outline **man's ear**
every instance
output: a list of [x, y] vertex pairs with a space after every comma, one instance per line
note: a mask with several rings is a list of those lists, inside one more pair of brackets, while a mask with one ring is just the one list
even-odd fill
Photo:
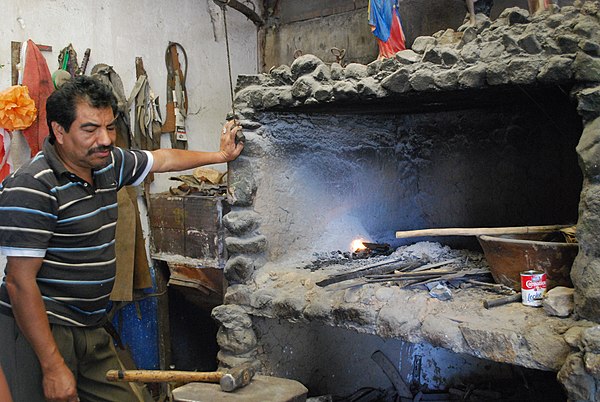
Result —
[[65, 131], [63, 127], [58, 123], [56, 121], [52, 121], [51, 124], [57, 143], [61, 144], [62, 145], [64, 141], [64, 137]]

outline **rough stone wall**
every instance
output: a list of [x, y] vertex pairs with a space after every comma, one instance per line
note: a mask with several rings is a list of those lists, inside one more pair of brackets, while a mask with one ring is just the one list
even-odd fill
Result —
[[[234, 211], [225, 218], [233, 237], [226, 240], [231, 257], [224, 272], [231, 283], [226, 299], [238, 305], [261, 309], [261, 299], [248, 292], [239, 292], [239, 286], [249, 283], [264, 263], [268, 240], [260, 231], [260, 218], [252, 210], [257, 184], [256, 160], [267, 151], [260, 123], [255, 120], [256, 111], [334, 104], [363, 103], [412, 95], [505, 86], [573, 84], [572, 94], [578, 102], [578, 109], [585, 126], [577, 149], [584, 178], [578, 224], [579, 255], [573, 267], [572, 277], [575, 288], [576, 311], [579, 316], [599, 323], [600, 255], [600, 217], [598, 160], [600, 93], [600, 7], [598, 2], [590, 1], [533, 16], [518, 8], [506, 9], [494, 22], [480, 16], [477, 25], [440, 32], [432, 36], [416, 38], [411, 50], [399, 52], [395, 58], [373, 62], [368, 65], [352, 64], [344, 67], [334, 63], [330, 66], [312, 55], [301, 56], [290, 65], [277, 67], [268, 74], [240, 77], [237, 88], [236, 104], [243, 117], [247, 146], [243, 156], [231, 164], [230, 188]], [[562, 366], [559, 377], [572, 400], [598, 400], [600, 364], [594, 335], [596, 329], [569, 332], [565, 337], [571, 349]], [[296, 319], [293, 306], [288, 305], [288, 321]], [[265, 294], [264, 305], [269, 307], [272, 299]], [[298, 299], [299, 306], [306, 301]]]
[[[375, 107], [369, 107], [369, 112], [353, 113], [342, 110], [322, 113], [262, 112], [256, 116], [262, 124], [261, 140], [268, 144], [265, 154], [256, 160], [255, 168], [260, 172], [253, 208], [261, 217], [260, 232], [268, 239], [267, 260], [286, 261], [304, 259], [314, 254], [349, 249], [351, 240], [359, 238], [372, 242], [389, 244], [394, 248], [415, 240], [398, 240], [394, 231], [433, 227], [519, 226], [560, 222], [575, 224], [582, 180], [575, 147], [581, 134], [581, 120], [568, 96], [559, 91], [545, 94], [544, 115], [536, 104], [517, 90], [507, 96], [511, 101], [459, 110], [433, 110], [425, 105], [419, 113], [398, 114], [396, 110], [405, 110], [401, 105], [395, 105], [396, 109], [382, 112]], [[474, 237], [445, 239], [445, 244], [462, 247], [477, 247]], [[490, 93], [484, 100], [500, 101]], [[548, 115], [561, 117], [549, 120]]]
[[[330, 49], [334, 47], [345, 50], [343, 62], [367, 64], [376, 58], [378, 53], [377, 42], [368, 25], [368, 0], [329, 0], [325, 3], [321, 0], [266, 0], [265, 5], [267, 12], [267, 23], [263, 29], [265, 38], [263, 71], [268, 71], [271, 67], [283, 64], [291, 64], [294, 59], [294, 53], [299, 50], [306, 54], [313, 54], [326, 62], [332, 62], [336, 60]], [[431, 34], [441, 29], [456, 28], [464, 22], [467, 12], [464, 0], [400, 0], [400, 13], [408, 48], [417, 37]], [[505, 8], [514, 7], [527, 8], [528, 0], [494, 0], [490, 18], [495, 19]], [[553, 0], [555, 4], [563, 6], [572, 4], [574, 0]]]

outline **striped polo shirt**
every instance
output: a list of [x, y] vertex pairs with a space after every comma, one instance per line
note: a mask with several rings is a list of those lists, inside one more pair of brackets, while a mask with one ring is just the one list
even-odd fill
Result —
[[[116, 266], [115, 243], [115, 232], [117, 217], [117, 191], [123, 186], [140, 184], [152, 168], [153, 158], [151, 152], [114, 148], [111, 154], [112, 161], [106, 167], [93, 171], [93, 184], [89, 184], [66, 169], [60, 160], [53, 145], [46, 139], [43, 150], [4, 181], [0, 187], [0, 252], [7, 256], [44, 257], [37, 279], [50, 323], [72, 326], [96, 326], [104, 323], [110, 293], [114, 284]], [[4, 280], [0, 288], [0, 312], [11, 315], [11, 305]]]

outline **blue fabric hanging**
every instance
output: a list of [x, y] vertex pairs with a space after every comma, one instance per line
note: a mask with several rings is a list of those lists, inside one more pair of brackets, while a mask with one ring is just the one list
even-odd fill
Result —
[[392, 18], [394, 11], [394, 7], [398, 8], [398, 0], [369, 0], [369, 24], [375, 28], [373, 34], [379, 39], [384, 42], [388, 40], [390, 35], [392, 24]]

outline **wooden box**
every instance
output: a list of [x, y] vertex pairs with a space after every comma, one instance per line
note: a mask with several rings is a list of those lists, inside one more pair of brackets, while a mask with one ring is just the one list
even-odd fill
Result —
[[222, 217], [230, 210], [229, 205], [224, 197], [206, 196], [192, 194], [184, 196], [175, 196], [168, 193], [151, 194], [150, 200], [149, 215], [151, 238], [151, 250], [152, 258], [166, 261], [170, 263], [184, 264], [190, 266], [202, 267], [223, 268], [226, 259], [224, 242], [225, 230], [222, 223]]

